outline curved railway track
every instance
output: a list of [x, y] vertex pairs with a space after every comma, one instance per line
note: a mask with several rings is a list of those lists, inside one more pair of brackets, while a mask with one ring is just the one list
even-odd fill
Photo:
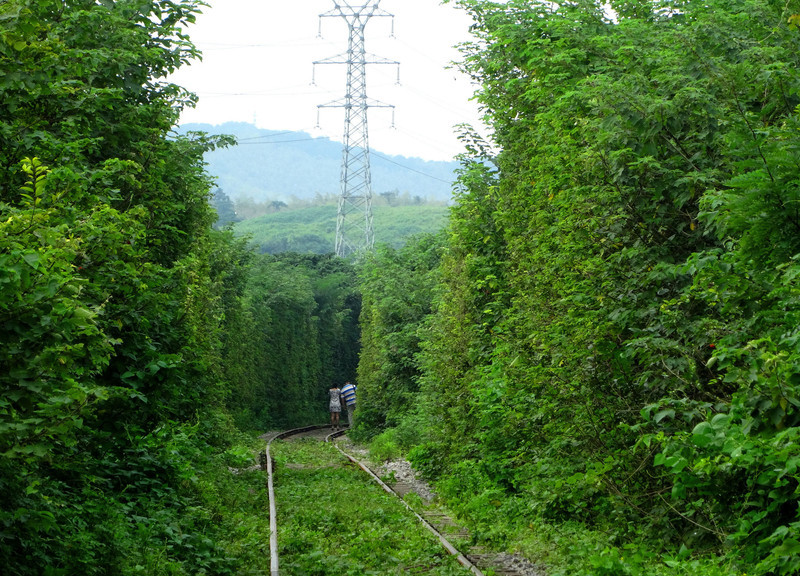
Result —
[[[346, 458], [359, 467], [367, 474], [387, 493], [397, 498], [407, 510], [417, 518], [420, 523], [436, 537], [447, 552], [455, 557], [458, 562], [476, 576], [486, 576], [479, 566], [485, 569], [491, 568], [492, 574], [499, 576], [529, 576], [533, 574], [542, 575], [532, 566], [514, 567], [515, 560], [503, 554], [489, 553], [476, 547], [465, 554], [458, 550], [440, 530], [452, 524], [451, 520], [443, 514], [428, 514], [424, 517], [409, 506], [401, 496], [385, 483], [367, 466], [352, 455], [346, 452], [334, 442], [334, 447]], [[274, 467], [270, 451], [272, 441], [294, 437], [313, 437], [326, 442], [331, 442], [336, 438], [345, 434], [346, 430], [330, 433], [326, 433], [330, 426], [309, 426], [281, 432], [268, 440], [266, 448], [266, 469], [268, 477], [269, 510], [270, 518], [270, 576], [279, 576], [278, 538], [277, 523], [277, 506], [274, 490]], [[457, 535], [463, 537], [464, 532]]]

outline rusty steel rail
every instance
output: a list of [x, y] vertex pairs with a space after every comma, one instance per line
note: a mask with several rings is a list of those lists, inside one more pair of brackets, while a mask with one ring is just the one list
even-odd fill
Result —
[[[385, 491], [399, 500], [439, 541], [444, 548], [463, 566], [472, 572], [476, 576], [485, 576], [483, 572], [455, 547], [433, 526], [407, 503], [399, 495], [364, 464], [332, 442], [336, 438], [345, 434], [347, 429], [330, 433], [325, 437], [325, 442], [331, 442], [340, 453], [363, 470]], [[327, 425], [315, 425], [289, 430], [278, 434], [269, 440], [266, 447], [270, 525], [270, 576], [279, 576], [279, 567], [277, 533], [277, 518], [274, 491], [273, 468], [270, 453], [270, 446], [273, 440], [286, 438], [290, 436], [313, 430], [327, 428]]]
[[277, 511], [274, 493], [274, 473], [270, 451], [272, 440], [281, 439], [297, 434], [327, 427], [319, 425], [313, 425], [281, 432], [269, 440], [266, 447], [266, 456], [269, 509], [270, 531], [270, 539], [269, 543], [270, 555], [270, 576], [279, 576], [279, 565], [277, 531]]
[[[451, 555], [455, 556], [457, 561], [463, 566], [469, 570], [476, 576], [485, 576], [483, 572], [476, 566], [463, 554], [450, 543], [440, 532], [418, 513], [398, 494], [378, 477], [373, 471], [360, 461], [340, 448], [334, 442], [334, 447], [347, 458], [352, 462], [357, 465], [371, 477], [383, 490], [397, 498], [422, 524], [426, 528], [435, 536], [437, 537], [441, 544]], [[330, 442], [335, 438], [345, 433], [345, 431], [341, 431], [332, 433], [326, 437], [326, 441]]]

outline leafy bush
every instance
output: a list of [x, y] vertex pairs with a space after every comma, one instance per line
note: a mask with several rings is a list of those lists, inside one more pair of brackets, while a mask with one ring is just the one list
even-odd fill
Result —
[[228, 233], [211, 233], [213, 214], [207, 202], [211, 182], [203, 166], [203, 153], [230, 140], [194, 134], [179, 138], [170, 132], [182, 109], [196, 100], [165, 77], [198, 54], [184, 33], [203, 3], [186, 0], [171, 2], [30, 2], [11, 0], [0, 3], [0, 321], [0, 453], [0, 561], [8, 574], [233, 574], [237, 563], [225, 549], [227, 533], [216, 528], [226, 512], [204, 500], [229, 474], [218, 453], [230, 446], [229, 423], [217, 413], [227, 392], [221, 364], [223, 326], [242, 308], [236, 296], [242, 274], [241, 250]]
[[232, 468], [246, 468], [254, 464], [255, 460], [252, 450], [248, 447], [240, 446], [235, 446], [227, 450], [223, 454], [226, 465]]
[[409, 452], [408, 457], [414, 467], [424, 478], [431, 479], [439, 478], [445, 470], [445, 466], [447, 451], [445, 446], [429, 443], [425, 443], [414, 446]]
[[401, 449], [397, 442], [395, 429], [389, 429], [373, 438], [369, 444], [369, 450], [370, 456], [373, 461], [389, 461], [401, 457]]

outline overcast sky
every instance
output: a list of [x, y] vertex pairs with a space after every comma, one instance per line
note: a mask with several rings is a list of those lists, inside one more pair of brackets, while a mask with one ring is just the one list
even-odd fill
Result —
[[[258, 127], [273, 130], [301, 130], [341, 141], [344, 117], [342, 108], [323, 109], [317, 125], [317, 105], [344, 98], [346, 65], [317, 65], [312, 86], [313, 61], [347, 52], [348, 27], [342, 18], [322, 18], [322, 38], [318, 37], [320, 17], [334, 7], [334, 0], [210, 0], [211, 4], [188, 31], [192, 39], [204, 54], [203, 60], [179, 71], [171, 80], [198, 94], [200, 101], [196, 109], [186, 111], [181, 121], [220, 124], [227, 121], [255, 122]], [[438, 0], [382, 0], [379, 8], [394, 15], [394, 38], [390, 17], [370, 19], [366, 29], [366, 52], [400, 62], [400, 85], [396, 85], [397, 66], [372, 64], [367, 67], [367, 96], [395, 106], [395, 129], [390, 109], [376, 108], [369, 111], [370, 148], [381, 152], [434, 160], [448, 160], [461, 151], [452, 126], [464, 122], [478, 126], [480, 114], [471, 98], [475, 87], [457, 71], [446, 67], [460, 56], [454, 45], [469, 40], [469, 18], [451, 5], [441, 5]], [[351, 0], [352, 5], [364, 4], [369, 0]]]

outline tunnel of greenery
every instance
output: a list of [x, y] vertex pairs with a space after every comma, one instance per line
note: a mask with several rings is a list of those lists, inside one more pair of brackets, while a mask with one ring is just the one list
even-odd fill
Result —
[[203, 154], [232, 140], [174, 131], [181, 110], [196, 98], [166, 80], [169, 73], [198, 56], [185, 31], [204, 4], [197, 0], [8, 0], [0, 4], [0, 561], [11, 576], [86, 574], [240, 574], [263, 570], [263, 481], [229, 472], [250, 464], [258, 432], [324, 420], [328, 385], [355, 378], [359, 386], [359, 417], [353, 435], [389, 453], [405, 453], [481, 540], [525, 553], [557, 574], [708, 574], [791, 575], [800, 572], [799, 482], [800, 386], [800, 3], [796, 0], [631, 0], [554, 2], [461, 0], [456, 3], [474, 19], [474, 42], [463, 45], [463, 69], [476, 81], [493, 137], [488, 143], [464, 126], [460, 177], [446, 230], [397, 247], [381, 246], [358, 263], [312, 254], [259, 255], [228, 228], [216, 229]]

